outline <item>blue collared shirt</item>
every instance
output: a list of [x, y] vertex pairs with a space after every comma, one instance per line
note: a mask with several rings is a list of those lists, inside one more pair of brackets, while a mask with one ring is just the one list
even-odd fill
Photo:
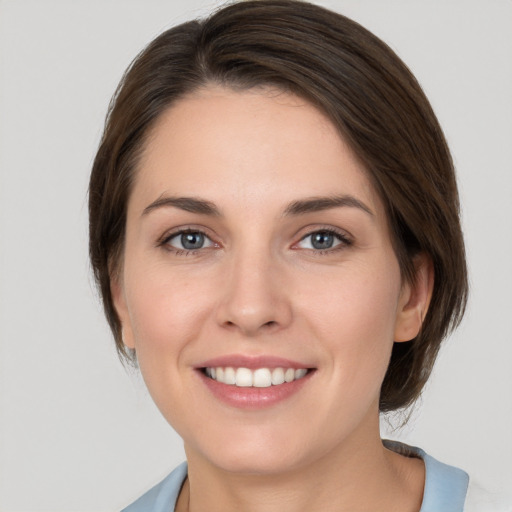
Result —
[[[440, 462], [427, 454], [421, 449], [393, 441], [384, 441], [384, 445], [392, 450], [407, 456], [419, 457], [424, 461], [426, 473], [423, 501], [420, 512], [463, 512], [469, 480], [467, 473], [460, 469]], [[174, 512], [177, 499], [182, 486], [187, 476], [187, 463], [183, 462], [163, 480], [122, 511], [123, 512]]]

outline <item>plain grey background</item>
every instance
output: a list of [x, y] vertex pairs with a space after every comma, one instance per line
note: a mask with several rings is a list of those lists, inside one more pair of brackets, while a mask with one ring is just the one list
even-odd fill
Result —
[[[7, 512], [115, 511], [155, 483], [184, 458], [180, 440], [162, 418], [150, 400], [140, 377], [126, 372], [119, 363], [93, 286], [87, 256], [87, 182], [108, 102], [126, 66], [142, 47], [167, 27], [204, 14], [220, 3], [202, 0], [0, 0], [0, 510]], [[462, 467], [487, 488], [512, 493], [512, 336], [510, 326], [512, 305], [512, 4], [510, 0], [335, 0], [317, 2], [354, 18], [389, 43], [412, 69], [427, 93], [447, 135], [458, 170], [472, 290], [467, 316], [459, 330], [447, 341], [430, 382], [407, 427], [393, 432], [384, 424], [384, 435], [418, 445], [442, 460]]]

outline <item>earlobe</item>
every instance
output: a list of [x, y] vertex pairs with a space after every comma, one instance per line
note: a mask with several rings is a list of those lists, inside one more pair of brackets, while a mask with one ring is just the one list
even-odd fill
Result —
[[117, 276], [111, 278], [110, 282], [111, 294], [115, 309], [121, 323], [121, 331], [123, 344], [130, 349], [135, 349], [134, 339], [127, 305], [123, 287], [119, 281], [119, 277]]
[[415, 338], [419, 334], [424, 319], [427, 313], [433, 291], [434, 281], [434, 274], [432, 261], [427, 255], [422, 253], [415, 257], [415, 277], [413, 283], [406, 283], [403, 285], [397, 312], [397, 316], [395, 326], [394, 341], [399, 342], [409, 341]]

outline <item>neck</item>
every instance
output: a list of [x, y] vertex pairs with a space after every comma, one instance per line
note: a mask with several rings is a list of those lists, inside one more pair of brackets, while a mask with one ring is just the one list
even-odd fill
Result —
[[380, 439], [377, 421], [377, 434], [370, 437], [347, 439], [342, 445], [314, 461], [280, 474], [252, 474], [226, 471], [214, 465], [186, 445], [189, 473], [176, 508], [177, 512], [198, 512], [206, 510], [213, 512], [281, 512], [284, 508], [288, 512], [320, 511], [324, 512], [361, 511], [369, 512], [373, 511], [392, 510], [399, 512], [416, 512], [420, 511], [424, 481], [424, 466], [421, 460], [403, 457], [384, 448]]

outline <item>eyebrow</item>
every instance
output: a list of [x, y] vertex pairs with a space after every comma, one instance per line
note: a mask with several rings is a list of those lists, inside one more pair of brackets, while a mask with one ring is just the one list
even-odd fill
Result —
[[164, 207], [173, 207], [193, 213], [214, 216], [221, 216], [220, 212], [214, 203], [202, 199], [191, 197], [172, 197], [167, 196], [159, 198], [149, 205], [144, 209], [142, 215], [145, 215], [156, 209]]
[[[287, 206], [283, 212], [283, 216], [294, 216], [322, 211], [335, 208], [344, 207], [349, 207], [358, 208], [373, 217], [375, 216], [371, 209], [358, 199], [351, 195], [336, 195], [338, 196], [318, 197], [313, 197], [300, 200], [294, 201]], [[154, 210], [164, 207], [172, 207], [193, 213], [211, 216], [221, 217], [222, 215], [220, 211], [214, 203], [203, 199], [192, 197], [184, 197], [162, 196], [153, 202], [144, 209], [142, 215], [146, 215]]]
[[337, 196], [319, 197], [314, 197], [296, 201], [290, 203], [284, 211], [284, 215], [298, 215], [317, 212], [340, 207], [351, 207], [360, 209], [374, 218], [374, 214], [370, 208], [358, 199], [351, 195], [335, 195]]

